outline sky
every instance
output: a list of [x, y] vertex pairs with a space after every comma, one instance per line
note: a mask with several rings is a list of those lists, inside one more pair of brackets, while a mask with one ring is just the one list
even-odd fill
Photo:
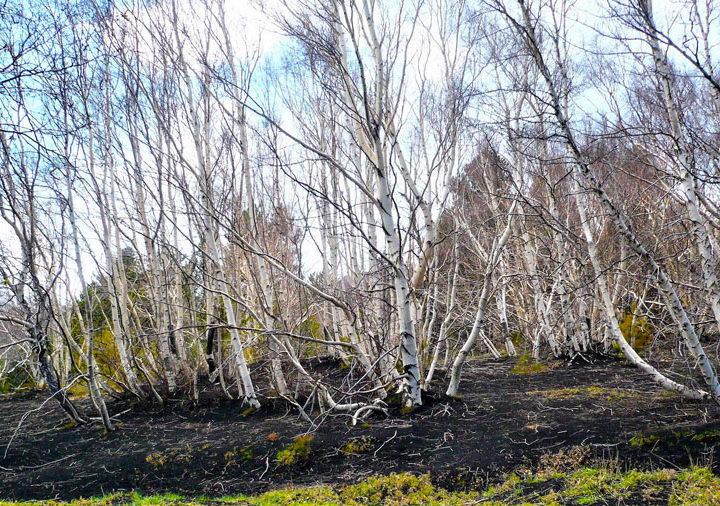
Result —
[[[239, 48], [249, 46], [247, 51], [258, 55], [259, 59], [279, 65], [292, 46], [284, 36], [273, 20], [273, 16], [284, 11], [285, 7], [281, 0], [230, 0], [225, 5], [232, 37], [236, 37], [235, 47]], [[569, 32], [572, 45], [581, 49], [597, 38], [598, 30], [607, 24], [602, 15], [607, 5], [605, 1], [587, 0], [577, 0]], [[415, 56], [410, 62], [408, 79], [411, 84], [420, 74], [436, 80], [441, 78], [441, 65], [437, 64], [439, 57], [437, 50], [417, 42], [408, 46], [409, 52]], [[671, 27], [672, 33], [679, 33], [681, 24], [679, 19], [688, 12], [683, 3], [677, 0], [655, 0], [656, 19], [661, 26]], [[604, 97], [596, 90], [589, 88], [576, 98], [577, 113], [596, 117], [608, 109]], [[199, 1], [182, 0], [180, 19], [189, 30], [202, 30], [202, 13], [198, 12]], [[307, 272], [319, 270], [322, 264], [320, 253], [309, 239], [303, 246]], [[7, 224], [0, 220], [0, 233], [3, 248], [19, 258], [18, 247]], [[158, 12], [152, 12], [146, 12], [146, 19], [157, 19], [163, 15]], [[264, 82], [262, 77], [263, 68], [261, 64], [258, 68], [259, 78], [255, 80], [257, 86]], [[717, 54], [719, 33], [714, 33], [713, 52]], [[412, 123], [411, 108], [407, 108], [406, 124]], [[423, 26], [432, 26], [433, 20], [422, 18]], [[288, 199], [294, 192], [294, 187], [287, 187]], [[91, 253], [86, 251], [89, 266], [95, 262], [90, 260]], [[642, 43], [638, 40], [635, 47], [640, 47]], [[408, 95], [412, 103], [413, 91]], [[390, 5], [400, 5], [391, 1]], [[89, 215], [94, 214], [90, 208]]]

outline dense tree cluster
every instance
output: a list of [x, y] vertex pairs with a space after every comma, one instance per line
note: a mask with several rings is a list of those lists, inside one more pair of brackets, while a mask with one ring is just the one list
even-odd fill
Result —
[[[256, 409], [270, 397], [282, 397], [311, 422], [310, 411], [345, 411], [356, 419], [386, 410], [388, 397], [400, 392], [407, 407], [422, 405], [424, 390], [441, 387], [449, 395], [462, 394], [462, 364], [474, 353], [585, 361], [597, 353], [620, 354], [663, 386], [691, 398], [720, 399], [716, 372], [720, 295], [715, 254], [720, 240], [720, 52], [720, 10], [711, 2], [683, 0], [661, 9], [650, 0], [610, 0], [593, 5], [556, 0], [286, 0], [245, 7], [268, 22], [258, 34], [241, 5], [223, 0], [6, 0], [0, 7], [0, 276], [0, 384], [4, 390], [43, 384], [77, 423], [96, 415], [112, 430], [104, 400], [126, 395], [163, 401], [178, 396], [195, 399], [208, 384]], [[316, 357], [333, 357], [333, 374], [319, 374], [308, 365]], [[79, 412], [69, 394], [89, 396], [98, 414]], [[673, 365], [654, 360], [673, 353]]]

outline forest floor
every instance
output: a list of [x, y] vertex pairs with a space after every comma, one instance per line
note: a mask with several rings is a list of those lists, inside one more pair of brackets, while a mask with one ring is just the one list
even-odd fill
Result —
[[[432, 485], [453, 491], [497, 489], [514, 476], [547, 476], [542, 482], [552, 484], [552, 477], [583, 468], [612, 470], [612, 474], [700, 466], [718, 472], [712, 453], [720, 440], [720, 408], [709, 403], [687, 401], [656, 387], [643, 373], [618, 361], [579, 366], [556, 364], [539, 372], [520, 366], [512, 359], [492, 360], [480, 359], [466, 363], [459, 400], [428, 392], [425, 406], [408, 415], [393, 410], [390, 417], [372, 418], [353, 426], [348, 415], [327, 416], [307, 438], [295, 440], [306, 433], [310, 426], [294, 409], [276, 406], [249, 413], [237, 403], [217, 401], [193, 408], [175, 405], [163, 409], [119, 403], [109, 405], [118, 418], [118, 430], [104, 435], [101, 426], [85, 427], [70, 426], [54, 402], [43, 403], [47, 395], [38, 393], [0, 401], [0, 500], [67, 500], [113, 493], [174, 493], [192, 497], [218, 497], [233, 494], [258, 494], [281, 487], [324, 484], [340, 488], [377, 475], [397, 473], [427, 474]], [[540, 480], [529, 480], [530, 493], [536, 493]], [[576, 498], [561, 504], [583, 503]], [[29, 413], [21, 427], [17, 429], [22, 416]], [[651, 500], [639, 500], [638, 504], [652, 504]], [[658, 503], [667, 505], [667, 494]]]

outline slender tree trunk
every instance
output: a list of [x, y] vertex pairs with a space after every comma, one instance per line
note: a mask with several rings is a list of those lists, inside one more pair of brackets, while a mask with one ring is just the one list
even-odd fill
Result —
[[588, 251], [595, 275], [606, 320], [611, 332], [613, 339], [619, 346], [624, 355], [631, 363], [651, 376], [653, 380], [665, 388], [677, 391], [686, 397], [698, 399], [708, 397], [707, 393], [691, 389], [668, 378], [642, 359], [627, 342], [621, 331], [604, 272], [599, 260], [595, 240], [588, 221], [585, 201], [586, 196], [576, 184], [575, 191], [575, 198]]
[[681, 188], [685, 201], [686, 212], [692, 226], [695, 245], [699, 255], [704, 284], [706, 289], [705, 294], [706, 301], [711, 308], [719, 331], [720, 331], [720, 284], [717, 277], [711, 241], [705, 222], [699, 211], [699, 206], [696, 188], [696, 180], [692, 167], [690, 148], [685, 140], [685, 136], [681, 125], [679, 108], [673, 97], [673, 76], [667, 61], [667, 57], [660, 47], [653, 15], [652, 0], [646, 0], [638, 4], [643, 9], [644, 19], [647, 24], [648, 32], [647, 41], [650, 46], [655, 65], [655, 71], [661, 83], [664, 103], [672, 131], [672, 136], [677, 164], [682, 182]]
[[449, 396], [456, 396], [458, 391], [461, 377], [462, 368], [468, 356], [475, 345], [481, 330], [481, 326], [484, 322], [486, 309], [491, 290], [493, 275], [501, 254], [511, 235], [514, 213], [517, 206], [517, 200], [515, 200], [508, 212], [508, 222], [501, 236], [495, 240], [488, 258], [483, 286], [478, 304], [472, 329], [468, 337], [454, 360], [451, 370], [451, 378], [446, 393]]
[[[612, 202], [592, 173], [576, 141], [564, 111], [554, 80], [539, 48], [535, 33], [534, 23], [531, 19], [528, 7], [523, 0], [518, 0], [522, 15], [522, 26], [512, 19], [531, 52], [547, 86], [554, 115], [575, 163], [575, 169], [579, 178], [587, 184], [597, 196], [614, 225], [634, 252], [648, 263], [654, 275], [668, 295], [670, 302], [668, 309], [676, 314], [686, 337], [686, 344], [697, 361], [706, 384], [710, 388], [711, 396], [716, 400], [720, 400], [720, 383], [709, 359], [702, 348], [694, 328], [688, 317], [673, 285], [656, 259], [638, 239], [628, 226], [625, 217]], [[606, 302], [611, 305], [608, 292]], [[614, 312], [607, 318], [614, 317]]]

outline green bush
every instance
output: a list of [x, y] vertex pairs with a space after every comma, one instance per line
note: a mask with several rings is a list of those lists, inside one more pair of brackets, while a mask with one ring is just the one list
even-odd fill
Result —
[[[8, 373], [0, 375], [0, 394], [10, 394], [30, 390], [35, 387], [35, 383], [32, 377], [25, 368], [18, 366], [15, 364], [9, 364]], [[5, 369], [5, 363], [0, 363], [0, 369]]]
[[295, 466], [299, 467], [308, 463], [311, 453], [310, 442], [314, 439], [314, 435], [308, 434], [301, 436], [294, 437], [294, 443], [277, 453], [276, 460], [280, 466], [288, 467]]
[[[654, 337], [655, 329], [653, 325], [649, 322], [647, 317], [638, 315], [633, 323], [633, 316], [636, 310], [636, 305], [634, 302], [629, 310], [624, 312], [621, 320], [619, 324], [620, 329], [625, 339], [633, 348], [636, 352], [640, 353], [646, 349]], [[621, 354], [619, 345], [613, 342], [613, 349]]]
[[524, 336], [519, 332], [514, 332], [510, 334], [510, 337], [511, 341], [516, 348], [520, 347], [524, 344], [525, 340]]

